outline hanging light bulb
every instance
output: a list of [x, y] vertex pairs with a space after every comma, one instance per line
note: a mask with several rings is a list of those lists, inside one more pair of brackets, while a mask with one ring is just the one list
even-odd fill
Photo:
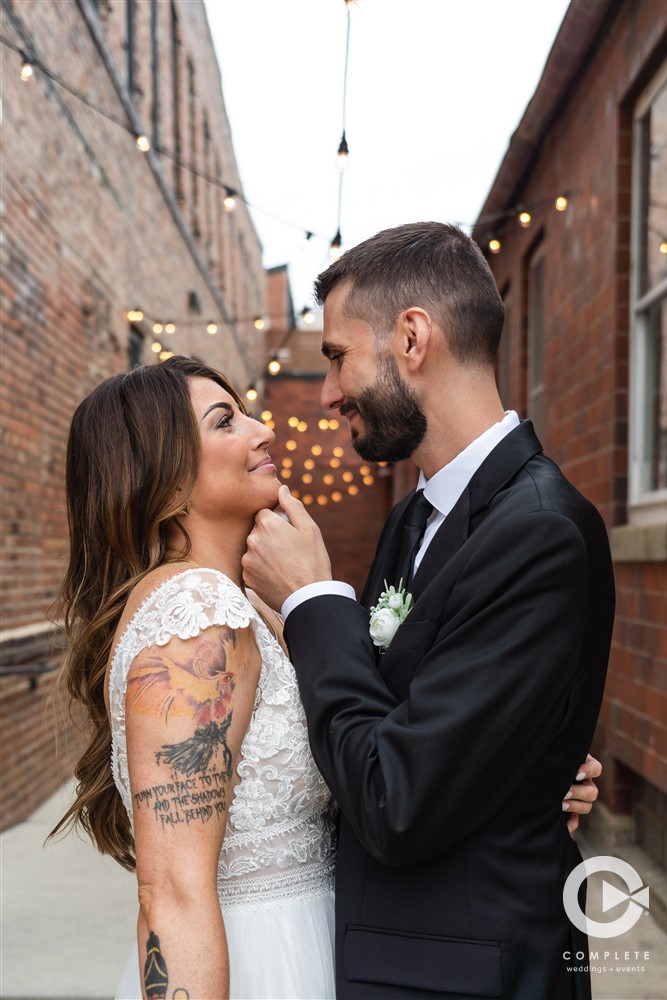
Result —
[[135, 141], [138, 148], [144, 153], [146, 153], [150, 150], [151, 146], [150, 142], [148, 138], [145, 134], [136, 134], [135, 137]]
[[157, 335], [161, 334], [163, 331], [163, 327], [161, 323], [157, 322], [153, 324], [152, 331]]
[[34, 66], [32, 60], [24, 53], [22, 53], [22, 64], [20, 72], [20, 77], [22, 81], [26, 82], [32, 78], [34, 73]]
[[162, 346], [158, 341], [154, 341], [151, 345], [151, 351], [154, 353], [159, 354], [162, 350]]
[[236, 207], [236, 193], [233, 188], [226, 187], [226, 195], [223, 201], [223, 205], [225, 210], [230, 213], [234, 211]]
[[501, 250], [501, 242], [497, 238], [493, 237], [489, 239], [488, 248], [492, 254], [498, 254]]
[[557, 211], [561, 212], [565, 211], [568, 205], [568, 199], [566, 195], [562, 195], [557, 197], [554, 204]]
[[272, 358], [268, 365], [268, 370], [270, 374], [275, 375], [279, 373], [281, 369], [281, 365], [277, 358]]
[[216, 334], [218, 328], [216, 324], [212, 322], [207, 324], [206, 329], [207, 334], [212, 335]]
[[663, 239], [660, 244], [659, 251], [662, 254], [667, 254], [667, 239]]
[[132, 323], [137, 323], [142, 321], [144, 317], [143, 312], [139, 309], [133, 309], [128, 311], [127, 316], [127, 320]]
[[165, 329], [165, 333], [169, 334], [173, 334], [176, 330], [176, 325], [172, 322], [168, 322], [165, 326], [164, 331]]
[[264, 318], [261, 316], [257, 316], [253, 322], [254, 328], [260, 331], [264, 329], [266, 325]]
[[310, 307], [304, 306], [301, 312], [301, 317], [303, 322], [308, 325], [312, 325], [314, 323], [315, 317], [314, 313]]
[[336, 260], [341, 256], [342, 250], [342, 237], [339, 229], [332, 240], [330, 246], [329, 256], [332, 262]]
[[258, 397], [258, 393], [254, 385], [251, 385], [246, 391], [246, 398], [251, 402], [255, 401]]
[[343, 132], [337, 153], [337, 170], [342, 173], [346, 171], [349, 165], [349, 149], [346, 138], [345, 132]]
[[518, 217], [518, 221], [522, 228], [528, 228], [532, 220], [532, 215], [526, 210], [520, 210]]

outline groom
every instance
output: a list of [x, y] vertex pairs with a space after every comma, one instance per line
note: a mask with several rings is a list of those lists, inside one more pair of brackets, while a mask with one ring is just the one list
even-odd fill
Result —
[[[281, 488], [281, 501], [289, 522], [270, 511], [259, 512], [244, 561], [246, 583], [286, 616], [285, 632], [299, 680], [314, 756], [342, 812], [336, 882], [338, 998], [501, 997], [513, 1000], [590, 997], [589, 977], [568, 973], [562, 953], [587, 949], [585, 938], [568, 922], [562, 906], [562, 884], [581, 858], [561, 812], [561, 800], [591, 742], [601, 701], [612, 629], [614, 588], [606, 531], [597, 513], [545, 455], [530, 423], [504, 411], [496, 389], [494, 363], [505, 313], [491, 273], [477, 246], [456, 227], [424, 222], [384, 231], [347, 252], [318, 278], [315, 289], [324, 307], [323, 352], [330, 361], [321, 403], [348, 417], [355, 450], [367, 461], [396, 461], [411, 456], [421, 470], [418, 489], [395, 506], [384, 529], [360, 604], [346, 585], [333, 582], [321, 535], [301, 504]], [[402, 582], [415, 604], [393, 635], [374, 630], [380, 653], [369, 635], [369, 609], [389, 601], [381, 592]]]

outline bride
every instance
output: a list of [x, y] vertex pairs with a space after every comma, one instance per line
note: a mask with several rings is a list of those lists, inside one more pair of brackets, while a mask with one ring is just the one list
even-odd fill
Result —
[[69, 691], [86, 706], [95, 733], [77, 768], [77, 799], [56, 829], [78, 821], [102, 851], [137, 873], [139, 905], [137, 944], [118, 987], [117, 998], [333, 998], [333, 918], [334, 830], [331, 797], [313, 762], [295, 676], [280, 641], [278, 619], [242, 588], [241, 559], [257, 510], [276, 505], [279, 483], [268, 453], [274, 433], [245, 413], [241, 400], [220, 374], [194, 360], [177, 357], [106, 380], [77, 408], [71, 427], [66, 466], [71, 553], [63, 593]]

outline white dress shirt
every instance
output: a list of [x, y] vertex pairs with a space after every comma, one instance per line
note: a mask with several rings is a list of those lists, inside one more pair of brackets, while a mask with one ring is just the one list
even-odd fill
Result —
[[[507, 411], [503, 419], [486, 430], [450, 462], [428, 479], [420, 472], [417, 489], [423, 489], [425, 497], [435, 507], [427, 523], [422, 543], [415, 559], [415, 572], [432, 539], [468, 485], [475, 472], [502, 439], [519, 425], [520, 421], [515, 411]], [[349, 585], [341, 581], [320, 581], [302, 587], [289, 596], [282, 605], [281, 613], [284, 619], [300, 604], [311, 597], [336, 594], [356, 600], [355, 590]]]

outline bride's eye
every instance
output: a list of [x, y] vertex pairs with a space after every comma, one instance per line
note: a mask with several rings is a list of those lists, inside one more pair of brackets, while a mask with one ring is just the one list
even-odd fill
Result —
[[232, 419], [232, 415], [226, 415], [219, 420], [216, 424], [216, 429], [223, 429], [227, 428], [231, 426]]

